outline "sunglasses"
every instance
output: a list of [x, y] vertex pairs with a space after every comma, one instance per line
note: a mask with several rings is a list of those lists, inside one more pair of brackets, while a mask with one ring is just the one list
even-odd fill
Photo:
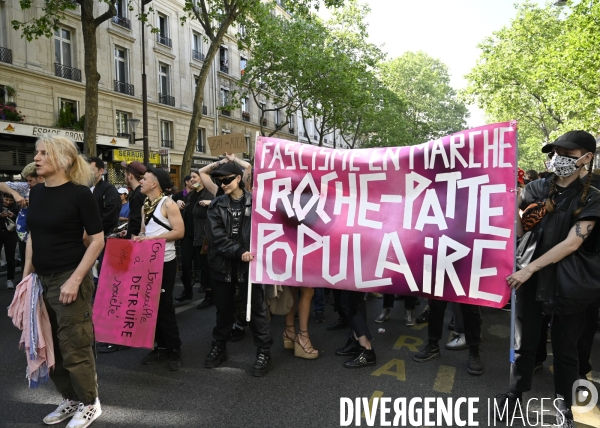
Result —
[[222, 185], [228, 185], [234, 181], [236, 179], [237, 175], [235, 175], [233, 176], [226, 177], [222, 178], [215, 178], [215, 184], [220, 187]]

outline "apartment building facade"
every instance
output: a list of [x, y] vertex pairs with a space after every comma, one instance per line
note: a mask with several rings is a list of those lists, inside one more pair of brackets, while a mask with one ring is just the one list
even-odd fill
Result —
[[[85, 98], [84, 51], [79, 10], [66, 12], [52, 38], [42, 38], [29, 42], [10, 26], [10, 21], [31, 19], [41, 8], [21, 11], [18, 0], [0, 0], [0, 104], [13, 102], [25, 117], [24, 123], [0, 119], [0, 173], [6, 178], [18, 173], [33, 157], [35, 140], [40, 133], [55, 133], [68, 136], [82, 146], [83, 131], [77, 129], [84, 110]], [[148, 122], [151, 163], [168, 165], [174, 182], [179, 185], [180, 168], [187, 139], [196, 84], [208, 47], [201, 26], [193, 20], [181, 24], [184, 3], [179, 0], [154, 0], [149, 19], [158, 32], [153, 34], [146, 26], [146, 66], [148, 97]], [[117, 15], [98, 28], [99, 107], [97, 153], [107, 162], [109, 180], [119, 184], [118, 164], [123, 160], [140, 160], [142, 156], [142, 142], [133, 140], [128, 122], [133, 118], [142, 120], [142, 74], [141, 23], [137, 20], [138, 10], [128, 11], [127, 3], [117, 4]], [[249, 54], [239, 50], [236, 40], [238, 28], [231, 27], [214, 61], [205, 87], [203, 111], [193, 163], [197, 168], [216, 159], [207, 144], [207, 137], [229, 133], [242, 133], [247, 136], [248, 156], [253, 157], [255, 136], [259, 129], [260, 109], [250, 98], [242, 101], [241, 107], [227, 112], [219, 109], [230, 101], [231, 94], [243, 73]], [[298, 130], [285, 126], [275, 137], [298, 141]], [[281, 120], [276, 112], [268, 112], [263, 123], [267, 131], [274, 129], [276, 121]], [[95, 1], [96, 17], [105, 11], [109, 5]], [[142, 137], [142, 124], [137, 129], [136, 139]]]

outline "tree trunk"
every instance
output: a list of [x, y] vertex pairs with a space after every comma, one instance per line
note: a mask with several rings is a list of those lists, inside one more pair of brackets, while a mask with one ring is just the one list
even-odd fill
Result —
[[198, 127], [203, 116], [202, 111], [205, 85], [209, 75], [211, 67], [225, 35], [234, 18], [230, 17], [225, 21], [213, 40], [212, 40], [201, 70], [195, 92], [192, 114], [186, 145], [183, 156], [181, 172], [181, 183], [185, 182], [183, 179], [191, 170], [192, 160], [198, 137]]
[[84, 43], [84, 67], [86, 83], [84, 134], [84, 151], [87, 156], [96, 156], [96, 140], [98, 117], [98, 85], [100, 78], [97, 68], [97, 53], [96, 26], [94, 16], [94, 0], [85, 0], [81, 2], [81, 12], [82, 32]]

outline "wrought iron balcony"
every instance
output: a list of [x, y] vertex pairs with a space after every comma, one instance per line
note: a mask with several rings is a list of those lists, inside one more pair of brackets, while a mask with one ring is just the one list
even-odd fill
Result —
[[134, 96], [134, 85], [129, 84], [125, 82], [117, 81], [119, 80], [114, 80], [114, 91], [129, 95]]
[[[127, 133], [117, 133], [117, 137], [123, 138], [127, 138], [128, 140], [131, 136], [131, 134]], [[134, 142], [131, 143], [134, 144]]]
[[315, 140], [319, 140], [319, 137], [317, 135], [313, 135], [313, 139]]
[[221, 115], [226, 116], [231, 116], [231, 112], [228, 110], [221, 110]]
[[161, 142], [161, 147], [170, 148], [172, 149], [173, 147], [173, 142], [172, 140], [168, 140], [162, 139]]
[[243, 121], [250, 122], [250, 113], [246, 111], [242, 111], [242, 119]]
[[159, 93], [159, 103], [167, 105], [174, 107], [175, 105], [175, 98], [167, 94], [165, 94]]
[[157, 41], [158, 43], [168, 47], [170, 48], [172, 47], [172, 43], [171, 39], [167, 37], [160, 34], [157, 34]]
[[205, 60], [205, 56], [203, 53], [196, 50], [192, 50], [192, 55], [193, 59], [200, 61], [204, 61]]
[[229, 73], [229, 67], [226, 65], [221, 64], [220, 67], [220, 71], [227, 74]]
[[131, 29], [131, 24], [129, 19], [121, 16], [116, 15], [115, 17], [114, 15], [112, 19], [113, 23], [114, 23], [122, 27], [129, 29]]
[[55, 76], [59, 77], [80, 82], [81, 82], [81, 70], [71, 67], [57, 63], [55, 63]]
[[199, 152], [203, 152], [201, 153], [205, 152], [205, 147], [203, 143], [198, 143], [196, 147], [196, 151]]
[[202, 107], [202, 113], [203, 115], [207, 115], [208, 109], [207, 111], [207, 107], [208, 106], [204, 105]]
[[7, 64], [12, 64], [12, 52], [9, 48], [0, 47], [0, 62], [9, 63]]

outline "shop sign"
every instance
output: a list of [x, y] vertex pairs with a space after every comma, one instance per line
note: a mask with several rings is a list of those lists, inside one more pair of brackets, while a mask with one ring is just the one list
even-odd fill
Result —
[[[134, 161], [143, 162], [144, 160], [144, 155], [143, 151], [135, 150], [127, 150], [115, 149], [112, 154], [113, 158], [113, 161], [125, 161], [129, 163]], [[160, 156], [158, 153], [152, 152], [149, 155], [149, 162], [156, 165], [160, 164]]]

